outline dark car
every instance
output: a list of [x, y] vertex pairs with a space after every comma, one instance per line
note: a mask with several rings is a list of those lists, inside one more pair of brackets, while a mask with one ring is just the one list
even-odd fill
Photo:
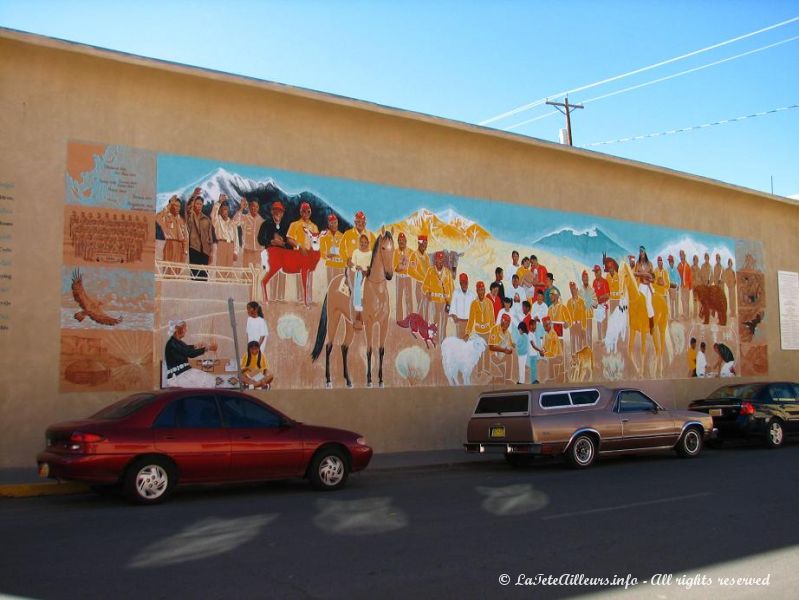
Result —
[[165, 500], [177, 484], [240, 482], [305, 477], [318, 490], [333, 490], [343, 486], [350, 472], [363, 470], [371, 460], [372, 450], [359, 434], [344, 430], [301, 424], [253, 397], [234, 391], [180, 389], [134, 394], [111, 405], [85, 420], [60, 423], [50, 426], [46, 433], [46, 449], [37, 456], [40, 476], [88, 483], [100, 492], [119, 486], [127, 497], [136, 502], [148, 504]]
[[799, 384], [790, 382], [762, 382], [723, 386], [714, 391], [705, 399], [692, 402], [689, 407], [692, 410], [706, 413], [713, 417], [714, 427], [719, 429], [720, 440], [737, 437], [761, 439], [768, 447], [780, 447], [788, 434], [799, 434]]

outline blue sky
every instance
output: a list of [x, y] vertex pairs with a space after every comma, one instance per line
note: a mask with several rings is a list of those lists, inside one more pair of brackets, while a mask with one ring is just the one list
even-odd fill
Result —
[[[307, 1], [283, 2], [230, 0], [226, 2], [141, 0], [134, 2], [0, 0], [0, 25], [167, 60], [276, 81], [474, 123], [532, 101], [686, 53], [799, 16], [799, 0], [738, 1], [717, 0], [525, 2], [521, 1]], [[682, 77], [586, 105], [573, 119], [576, 146], [692, 126], [799, 103], [798, 40]], [[799, 194], [799, 108], [758, 118], [677, 135], [597, 147], [607, 153], [767, 191], [773, 175], [775, 194]], [[799, 36], [799, 21], [679, 62], [571, 96], [573, 103]], [[564, 118], [555, 115], [520, 128], [516, 132], [554, 141]], [[542, 107], [493, 124], [501, 128], [550, 112], [552, 108]]]

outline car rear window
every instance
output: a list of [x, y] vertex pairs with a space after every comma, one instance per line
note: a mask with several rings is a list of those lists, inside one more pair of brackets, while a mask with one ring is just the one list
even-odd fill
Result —
[[523, 394], [495, 395], [481, 397], [474, 414], [526, 413], [529, 412], [529, 401], [527, 393]]
[[558, 408], [572, 406], [586, 406], [596, 404], [600, 396], [599, 391], [595, 389], [584, 389], [582, 390], [574, 390], [559, 392], [549, 392], [541, 393], [539, 400], [540, 406], [545, 409]]
[[570, 392], [573, 405], [591, 405], [596, 403], [599, 398], [599, 394], [598, 390], [582, 390]]
[[568, 393], [552, 393], [550, 394], [542, 394], [540, 398], [540, 403], [543, 408], [553, 408], [566, 406], [570, 406], [571, 404]]
[[724, 386], [717, 389], [708, 396], [708, 399], [735, 398], [747, 400], [746, 399], [753, 399], [763, 387], [762, 385], [736, 385], [732, 386]]
[[103, 409], [89, 418], [93, 419], [110, 420], [122, 419], [132, 414], [151, 403], [155, 398], [155, 394], [142, 393], [129, 396]]

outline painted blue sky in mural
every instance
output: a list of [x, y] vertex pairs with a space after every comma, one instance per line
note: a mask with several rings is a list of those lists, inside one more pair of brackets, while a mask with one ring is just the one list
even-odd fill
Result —
[[[422, 207], [438, 213], [451, 209], [466, 218], [477, 222], [498, 239], [519, 244], [519, 250], [524, 254], [527, 247], [533, 248], [540, 239], [567, 228], [577, 233], [588, 232], [590, 238], [603, 233], [620, 247], [635, 253], [640, 244], [646, 245], [651, 258], [660, 253], [677, 255], [677, 248], [685, 248], [690, 258], [692, 251], [720, 252], [724, 261], [735, 256], [735, 245], [732, 239], [703, 233], [672, 229], [633, 222], [485, 200], [304, 173], [183, 156], [159, 154], [157, 162], [157, 188], [159, 209], [167, 195], [197, 185], [206, 177], [221, 169], [244, 178], [262, 182], [273, 180], [285, 193], [294, 194], [304, 191], [312, 192], [345, 215], [352, 215], [359, 210], [366, 211], [369, 229], [399, 221]], [[586, 206], [594, 200], [587, 196]], [[533, 206], [537, 199], [529, 198]]]

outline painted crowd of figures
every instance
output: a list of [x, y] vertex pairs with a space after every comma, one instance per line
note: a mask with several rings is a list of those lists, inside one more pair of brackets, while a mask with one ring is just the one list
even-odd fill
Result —
[[[644, 377], [650, 343], [654, 352], [653, 378], [663, 376], [667, 331], [670, 320], [726, 326], [729, 315], [735, 315], [736, 275], [731, 258], [725, 269], [718, 254], [713, 265], [707, 253], [701, 266], [696, 255], [689, 264], [685, 252], [651, 261], [642, 245], [637, 257], [604, 257], [593, 268], [593, 279], [583, 270], [580, 281], [568, 282], [566, 297], [555, 284], [556, 276], [533, 255], [522, 257], [514, 250], [507, 265], [495, 267], [492, 281], [471, 281], [466, 273], [457, 271], [459, 254], [441, 248], [428, 255], [428, 235], [418, 234], [413, 249], [405, 232], [369, 232], [364, 211], [354, 214], [354, 226], [342, 232], [336, 214], [326, 216], [327, 229], [321, 231], [311, 218], [311, 206], [303, 201], [297, 221], [284, 223], [285, 208], [280, 201], [270, 203], [268, 217], [263, 219], [258, 200], [241, 198], [241, 209], [232, 216], [228, 198], [222, 193], [213, 205], [210, 216], [203, 213], [204, 197], [197, 187], [181, 211], [181, 200], [174, 195], [156, 218], [165, 238], [163, 260], [191, 264], [193, 279], [206, 279], [205, 265], [255, 267], [262, 272], [262, 300], [285, 300], [285, 274], [298, 274], [297, 301], [311, 306], [313, 273], [321, 260], [325, 265], [327, 287], [311, 358], [315, 360], [325, 351], [325, 383], [331, 387], [330, 357], [341, 322], [345, 327], [340, 342], [345, 385], [352, 386], [348, 368], [348, 352], [356, 333], [365, 330], [368, 386], [372, 385], [373, 344], [377, 343], [377, 380], [382, 387], [386, 339], [393, 325], [406, 329], [429, 350], [439, 346], [445, 375], [451, 384], [469, 384], [473, 376], [484, 376], [493, 381], [540, 382], [547, 380], [578, 381], [594, 379], [596, 345], [609, 352], [624, 350], [638, 377]], [[733, 354], [726, 345], [716, 343], [716, 375], [735, 375]], [[681, 349], [688, 358], [685, 373], [697, 375], [695, 339], [691, 347]], [[388, 285], [394, 279], [392, 304]], [[618, 344], [626, 339], [626, 350]]]

